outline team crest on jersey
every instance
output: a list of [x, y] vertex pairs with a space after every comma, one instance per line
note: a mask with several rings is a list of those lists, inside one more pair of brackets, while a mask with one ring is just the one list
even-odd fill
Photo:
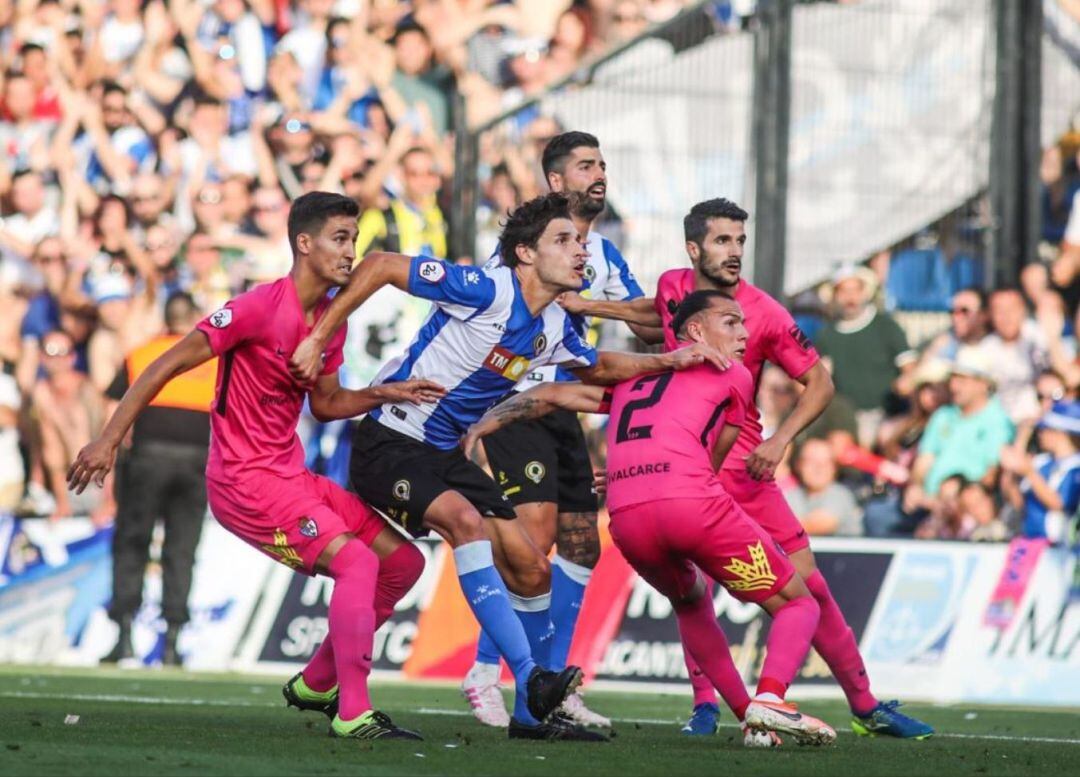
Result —
[[446, 272], [442, 262], [433, 260], [422, 262], [419, 267], [419, 274], [421, 278], [430, 283], [436, 283], [442, 281], [445, 276]]
[[767, 590], [774, 585], [777, 579], [773, 572], [761, 542], [759, 541], [751, 546], [747, 546], [747, 550], [751, 564], [737, 558], [732, 558], [731, 563], [722, 568], [738, 579], [733, 580], [727, 579], [721, 581], [730, 591], [750, 591]]
[[524, 469], [524, 472], [527, 478], [537, 484], [539, 484], [543, 479], [546, 473], [546, 469], [541, 462], [535, 460], [527, 463]]
[[808, 336], [800, 328], [796, 323], [787, 331], [803, 350], [810, 350], [813, 346]]
[[311, 538], [314, 538], [318, 536], [318, 529], [317, 524], [314, 519], [308, 516], [300, 518], [299, 525], [299, 531], [301, 535]]
[[527, 370], [530, 363], [525, 357], [519, 356], [500, 346], [495, 346], [484, 360], [484, 367], [501, 375], [509, 380], [517, 382]]
[[536, 336], [533, 342], [534, 354], [538, 355], [544, 351], [547, 345], [547, 339], [545, 333], [541, 333]]
[[230, 325], [233, 317], [232, 310], [227, 308], [222, 308], [212, 314], [209, 318], [211, 325], [216, 328], [223, 329]]
[[393, 496], [400, 501], [408, 501], [411, 493], [411, 483], [406, 479], [401, 479], [394, 484], [392, 490]]
[[584, 276], [587, 281], [591, 283], [591, 282], [595, 281], [597, 274], [596, 268], [589, 264], [586, 264], [584, 271]]

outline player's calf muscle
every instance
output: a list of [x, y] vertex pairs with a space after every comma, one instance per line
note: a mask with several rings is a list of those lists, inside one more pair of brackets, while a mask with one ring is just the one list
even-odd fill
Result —
[[559, 513], [556, 540], [559, 555], [566, 560], [587, 568], [594, 568], [600, 557], [600, 545], [596, 513], [590, 512]]

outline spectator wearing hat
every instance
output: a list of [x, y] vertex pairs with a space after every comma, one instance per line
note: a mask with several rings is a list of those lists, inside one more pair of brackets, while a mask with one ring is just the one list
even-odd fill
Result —
[[821, 355], [829, 359], [837, 394], [846, 396], [856, 407], [860, 446], [869, 447], [873, 443], [879, 426], [885, 415], [883, 408], [902, 369], [908, 369], [914, 365], [917, 355], [910, 349], [904, 332], [888, 314], [878, 310], [872, 301], [877, 289], [877, 277], [869, 268], [853, 265], [843, 265], [832, 278], [832, 299], [838, 318], [823, 328], [814, 342]]
[[992, 487], [995, 482], [1002, 447], [1013, 441], [1015, 429], [997, 398], [993, 395], [994, 381], [987, 355], [978, 348], [966, 347], [959, 351], [950, 371], [949, 384], [951, 403], [940, 408], [931, 416], [920, 442], [909, 485], [904, 495], [905, 512], [910, 514], [921, 508], [932, 508], [942, 485], [949, 477], [960, 476], [967, 482], [979, 482]]
[[1011, 446], [1002, 451], [1002, 490], [1009, 502], [1022, 513], [1022, 535], [1031, 538], [1044, 538], [1053, 543], [1067, 541], [1080, 504], [1080, 401], [1057, 402], [1041, 419], [1036, 426], [1039, 452], [1033, 456]]

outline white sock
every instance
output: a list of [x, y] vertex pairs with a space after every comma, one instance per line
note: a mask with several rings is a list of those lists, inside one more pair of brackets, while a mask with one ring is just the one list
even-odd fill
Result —
[[770, 692], [763, 693], [760, 693], [755, 696], [755, 701], [762, 701], [776, 703], [784, 703], [784, 700], [775, 694]]

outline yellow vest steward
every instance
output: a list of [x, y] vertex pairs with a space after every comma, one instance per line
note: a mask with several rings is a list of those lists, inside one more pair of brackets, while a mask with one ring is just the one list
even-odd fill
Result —
[[[151, 406], [173, 408], [205, 412], [209, 412], [213, 401], [218, 359], [214, 358], [170, 380], [161, 390], [150, 403]], [[161, 335], [132, 351], [126, 358], [127, 374], [131, 386], [153, 361], [183, 338], [178, 335]]]

